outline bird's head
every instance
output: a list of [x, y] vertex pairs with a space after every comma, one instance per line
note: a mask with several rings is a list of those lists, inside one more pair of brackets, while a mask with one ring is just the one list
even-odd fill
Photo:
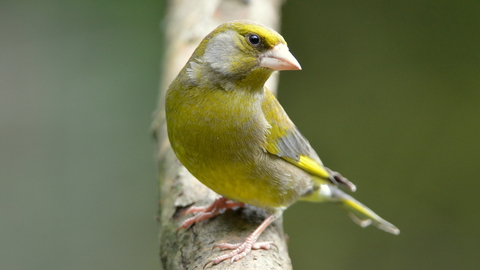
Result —
[[300, 65], [293, 55], [290, 53], [286, 43], [282, 36], [275, 31], [265, 26], [251, 21], [240, 20], [238, 21], [232, 21], [221, 25], [205, 37], [190, 59], [186, 67], [188, 76], [197, 83], [208, 82], [217, 84], [226, 90], [232, 90], [229, 88], [242, 88], [257, 89], [261, 88], [273, 71], [286, 70], [301, 70]]

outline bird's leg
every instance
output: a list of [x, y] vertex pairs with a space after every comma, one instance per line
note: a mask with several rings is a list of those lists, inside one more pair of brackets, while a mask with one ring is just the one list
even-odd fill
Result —
[[253, 249], [263, 249], [267, 250], [271, 248], [271, 247], [276, 245], [272, 242], [256, 242], [261, 233], [277, 218], [273, 215], [271, 215], [266, 218], [252, 234], [247, 237], [243, 243], [233, 244], [224, 243], [215, 246], [214, 248], [227, 249], [232, 249], [232, 251], [226, 254], [219, 256], [212, 260], [208, 262], [205, 266], [211, 263], [215, 265], [227, 259], [230, 259], [232, 263], [239, 260], [243, 258]]
[[189, 228], [193, 224], [213, 217], [219, 214], [222, 210], [231, 209], [237, 207], [243, 207], [244, 203], [232, 201], [222, 196], [222, 197], [218, 198], [210, 205], [206, 207], [191, 207], [183, 214], [195, 213], [199, 213], [193, 217], [187, 219], [180, 225], [178, 229]]

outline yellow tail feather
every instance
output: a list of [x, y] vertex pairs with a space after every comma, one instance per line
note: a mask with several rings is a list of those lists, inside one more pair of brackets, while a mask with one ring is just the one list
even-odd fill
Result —
[[392, 224], [382, 218], [369, 208], [341, 190], [337, 187], [329, 184], [320, 184], [316, 190], [303, 196], [300, 200], [315, 202], [323, 202], [327, 201], [334, 202], [340, 202], [343, 206], [349, 210], [349, 214], [353, 221], [362, 227], [366, 227], [372, 224], [378, 228], [392, 234], [398, 235], [401, 231]]
[[[397, 235], [400, 233], [400, 230], [392, 224], [382, 218], [366, 206], [347, 194], [344, 193], [343, 195], [339, 200], [347, 209], [351, 211], [350, 216], [354, 222], [363, 227], [365, 227], [372, 224], [378, 228], [387, 232]], [[363, 220], [361, 217], [367, 218]]]

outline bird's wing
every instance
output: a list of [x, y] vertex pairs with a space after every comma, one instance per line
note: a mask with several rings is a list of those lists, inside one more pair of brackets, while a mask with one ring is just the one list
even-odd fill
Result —
[[262, 105], [262, 109], [266, 119], [270, 126], [270, 131], [267, 137], [265, 148], [268, 152], [282, 158], [291, 163], [306, 171], [323, 179], [328, 180], [331, 178], [329, 171], [323, 165], [320, 159], [314, 150], [310, 145], [308, 141], [299, 131], [290, 119], [277, 100], [270, 91], [265, 90], [265, 99]]
[[290, 119], [277, 100], [271, 92], [265, 89], [265, 98], [262, 104], [262, 109], [265, 117], [270, 126], [269, 133], [266, 140], [265, 147], [266, 151], [277, 156], [282, 158], [292, 164], [315, 176], [320, 179], [328, 181], [336, 185], [340, 185], [352, 191], [356, 190], [355, 185], [339, 173], [331, 170], [324, 166], [314, 149], [310, 145], [308, 141], [299, 131]]

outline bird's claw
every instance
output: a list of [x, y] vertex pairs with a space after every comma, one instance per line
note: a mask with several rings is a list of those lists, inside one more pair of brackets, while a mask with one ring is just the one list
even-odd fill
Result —
[[279, 249], [275, 243], [269, 241], [261, 242], [253, 242], [247, 239], [245, 242], [241, 243], [234, 244], [226, 243], [215, 245], [212, 249], [218, 248], [222, 250], [233, 250], [226, 254], [217, 257], [207, 263], [204, 268], [210, 264], [216, 265], [225, 260], [230, 259], [231, 263], [239, 260], [245, 257], [252, 250], [256, 250], [260, 249], [269, 250], [273, 246]]
[[199, 213], [192, 217], [187, 219], [178, 227], [177, 231], [181, 229], [185, 229], [201, 221], [214, 217], [223, 211], [227, 209], [231, 209], [237, 207], [243, 207], [244, 203], [237, 202], [229, 200], [224, 197], [220, 197], [215, 200], [212, 204], [207, 207], [196, 207], [192, 206], [181, 215], [193, 213]]

